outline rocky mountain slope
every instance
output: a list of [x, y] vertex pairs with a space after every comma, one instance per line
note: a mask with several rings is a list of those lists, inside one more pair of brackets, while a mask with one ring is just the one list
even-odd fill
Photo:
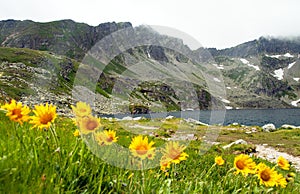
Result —
[[[262, 37], [257, 40], [255, 40], [241, 44], [235, 47], [221, 50], [209, 49], [217, 62], [223, 66], [222, 70], [224, 77], [231, 80], [226, 82], [232, 82], [238, 85], [233, 87], [240, 87], [248, 92], [248, 94], [252, 93], [253, 97], [256, 96], [257, 100], [256, 102], [250, 101], [243, 103], [243, 98], [240, 98], [240, 95], [234, 95], [235, 92], [231, 91], [232, 87], [228, 90], [228, 96], [236, 97], [241, 100], [236, 104], [245, 107], [265, 107], [269, 108], [278, 107], [276, 100], [278, 100], [289, 105], [296, 107], [299, 99], [299, 86], [300, 66], [299, 62], [300, 52], [300, 39], [299, 37], [291, 39], [285, 38], [280, 39], [272, 38], [266, 38]], [[273, 102], [268, 102], [269, 105], [264, 105], [264, 99], [268, 98]]]
[[[105, 23], [94, 27], [89, 25], [68, 20], [40, 23], [29, 21], [6, 20], [0, 22], [0, 96], [3, 101], [13, 98], [21, 100], [28, 104], [49, 101], [58, 104], [62, 111], [69, 107], [74, 101], [72, 94], [75, 79], [81, 83], [86, 83], [86, 79], [75, 77], [79, 68], [87, 73], [92, 69], [85, 68], [84, 63], [89, 63], [97, 58], [88, 59], [86, 54], [97, 43], [108, 35], [119, 30], [130, 28], [135, 30], [134, 32], [142, 37], [150, 37], [185, 52], [190, 53], [192, 57], [200, 58], [197, 62], [177, 51], [163, 46], [147, 44], [129, 49], [114, 57], [101, 73], [94, 89], [95, 93], [95, 111], [101, 113], [130, 112], [135, 113], [143, 113], [159, 111], [169, 111], [189, 109], [210, 109], [214, 103], [228, 109], [249, 108], [288, 108], [300, 106], [300, 67], [299, 63], [300, 43], [299, 38], [291, 39], [260, 38], [231, 48], [220, 50], [209, 48], [202, 48], [192, 51], [178, 39], [161, 35], [146, 27], [133, 28], [130, 23]], [[221, 96], [210, 90], [208, 80], [217, 85], [224, 82], [224, 88], [227, 96]], [[212, 76], [208, 78], [196, 71], [192, 71], [191, 65], [208, 73]], [[218, 72], [222, 74], [222, 80], [217, 77]], [[87, 94], [92, 91], [81, 88]], [[163, 79], [157, 82], [160, 75]], [[97, 65], [103, 66], [98, 60]], [[176, 69], [181, 71], [176, 73]]]
[[30, 49], [46, 51], [51, 51], [59, 55], [64, 55], [80, 61], [88, 50], [97, 42], [109, 34], [123, 28], [132, 27], [132, 26], [129, 22], [121, 23], [104, 23], [94, 27], [83, 23], [77, 23], [71, 20], [64, 20], [45, 23], [40, 23], [27, 20], [23, 21], [13, 20], [6, 20], [4, 21], [0, 21], [0, 45], [4, 47], [30, 48]]

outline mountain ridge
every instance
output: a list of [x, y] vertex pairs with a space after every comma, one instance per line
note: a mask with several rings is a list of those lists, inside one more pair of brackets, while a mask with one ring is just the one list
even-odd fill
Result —
[[300, 35], [299, 37], [295, 37], [295, 39], [293, 40], [282, 38], [281, 39], [270, 37], [261, 37], [257, 39], [245, 42], [237, 45], [233, 47], [222, 49], [211, 48], [207, 48], [212, 54], [214, 56], [222, 55], [232, 57], [249, 57], [249, 56], [261, 54], [266, 53], [276, 54], [277, 53], [288, 53], [299, 54], [300, 48]]
[[84, 23], [77, 23], [72, 20], [63, 20], [41, 23], [28, 20], [23, 21], [11, 20], [7, 20], [5, 21], [0, 21], [0, 45], [6, 47], [28, 48], [36, 50], [52, 51], [60, 55], [64, 55], [79, 60], [83, 58], [85, 53], [99, 40], [115, 31], [128, 27], [132, 27], [131, 23], [127, 22], [119, 23], [112, 22], [99, 24], [98, 26], [90, 26]]
[[[82, 23], [78, 23], [71, 20], [64, 20], [42, 23], [30, 21], [5, 20], [0, 22], [0, 44], [2, 48], [0, 53], [1, 73], [0, 80], [2, 99], [8, 99], [14, 96], [24, 101], [28, 102], [33, 99], [38, 103], [40, 95], [43, 95], [43, 101], [54, 101], [69, 107], [74, 101], [69, 97], [75, 77], [76, 72], [87, 52], [99, 41], [106, 36], [119, 30], [130, 28], [136, 32], [152, 38], [157, 41], [167, 42], [175, 48], [180, 48], [189, 52], [199, 58], [200, 67], [212, 72], [221, 71], [223, 78], [227, 95], [226, 99], [212, 95], [206, 85], [204, 77], [199, 74], [195, 75], [188, 75], [190, 79], [195, 81], [193, 87], [196, 93], [186, 92], [184, 86], [178, 89], [179, 94], [186, 94], [187, 99], [196, 97], [198, 102], [193, 104], [180, 102], [176, 93], [171, 86], [165, 83], [144, 82], [130, 93], [130, 100], [122, 98], [115, 99], [121, 107], [118, 112], [127, 112], [143, 113], [151, 111], [173, 111], [183, 109], [211, 109], [211, 103], [222, 103], [227, 109], [236, 108], [288, 108], [297, 106], [297, 101], [300, 97], [300, 70], [299, 66], [300, 38], [293, 40], [287, 40], [262, 37], [256, 40], [249, 41], [227, 49], [201, 48], [191, 51], [180, 39], [159, 34], [146, 27], [133, 28], [130, 22], [110, 22], [92, 26]], [[187, 70], [189, 66], [194, 65], [193, 61], [177, 51], [157, 45], [146, 45], [129, 49], [114, 58], [105, 68], [98, 81], [96, 88], [98, 95], [97, 109], [99, 113], [108, 113], [109, 105], [114, 88], [118, 93], [121, 88], [116, 88], [116, 79], [123, 86], [130, 86], [131, 82], [120, 75], [129, 71], [131, 63], [145, 63], [159, 67], [168, 65], [181, 67], [183, 72]], [[30, 72], [42, 72], [41, 68], [52, 73], [53, 80], [43, 80], [47, 83], [58, 82], [49, 88], [53, 96], [47, 99], [46, 92], [34, 87], [34, 95], [27, 91], [19, 90], [20, 79], [13, 84], [8, 82], [14, 78], [21, 78], [23, 73], [30, 76]], [[14, 87], [17, 94], [10, 94], [9, 87]], [[31, 86], [37, 83], [28, 83], [21, 87]], [[55, 99], [54, 95], [63, 95]], [[161, 71], [166, 75], [170, 72]], [[127, 106], [122, 106], [126, 100]], [[214, 78], [217, 84], [219, 79]], [[34, 50], [23, 50], [26, 48]], [[133, 109], [131, 103], [135, 104]], [[42, 73], [41, 77], [46, 76]]]

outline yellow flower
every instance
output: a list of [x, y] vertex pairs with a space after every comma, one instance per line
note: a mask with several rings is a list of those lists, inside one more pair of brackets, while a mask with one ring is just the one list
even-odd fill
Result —
[[277, 186], [281, 186], [279, 187], [285, 188], [287, 184], [287, 182], [286, 178], [284, 178], [282, 174], [277, 174], [277, 176], [275, 184]]
[[112, 130], [105, 130], [101, 132], [95, 134], [96, 141], [97, 141], [99, 145], [110, 145], [114, 142], [117, 142], [118, 137], [116, 137], [116, 132]]
[[144, 137], [140, 135], [133, 138], [129, 147], [129, 148], [134, 156], [138, 157], [142, 159], [148, 158], [149, 159], [153, 159], [155, 155], [155, 148], [151, 146], [155, 145], [154, 144], [154, 142], [152, 140], [149, 144], [147, 137], [143, 138]]
[[264, 164], [265, 163], [261, 163], [257, 165], [257, 175], [256, 175], [260, 180], [260, 184], [268, 187], [272, 187], [276, 185], [277, 184], [278, 176], [279, 176], [277, 172], [276, 172], [273, 167], [272, 169]]
[[189, 155], [184, 152], [183, 152], [186, 147], [182, 145], [178, 145], [180, 144], [177, 142], [172, 142], [172, 141], [167, 143], [165, 149], [162, 151], [164, 155], [167, 159], [170, 159], [171, 163], [175, 163], [176, 164], [180, 163], [180, 161], [186, 160], [188, 156]]
[[79, 124], [79, 127], [81, 134], [87, 134], [91, 133], [95, 131], [101, 127], [100, 118], [95, 117], [91, 115], [89, 116], [81, 118], [83, 119], [78, 120]]
[[170, 168], [171, 163], [171, 159], [167, 158], [165, 157], [167, 156], [162, 156], [161, 160], [160, 161], [160, 166], [162, 171], [166, 171], [166, 168]]
[[280, 156], [277, 160], [277, 164], [281, 169], [285, 170], [289, 170], [290, 165], [288, 159], [287, 161], [284, 157]]
[[79, 122], [77, 121], [80, 119], [75, 118], [71, 118], [72, 122], [72, 124], [76, 125], [74, 126], [79, 126]]
[[244, 154], [240, 154], [239, 156], [235, 157], [234, 164], [235, 169], [237, 170], [236, 173], [237, 174], [241, 172], [244, 176], [248, 175], [250, 172], [250, 174], [254, 174], [255, 173], [255, 169], [256, 165], [253, 161], [249, 156]]
[[92, 113], [91, 109], [90, 105], [89, 105], [84, 102], [78, 102], [77, 101], [76, 106], [71, 105], [72, 110], [76, 117], [82, 117], [91, 115], [91, 111]]
[[45, 106], [41, 104], [39, 105], [35, 105], [35, 109], [33, 111], [35, 115], [30, 117], [31, 119], [30, 123], [35, 125], [32, 127], [37, 127], [40, 129], [47, 129], [50, 127], [51, 123], [53, 123], [57, 116], [56, 111], [56, 106], [54, 106], [51, 104], [50, 105], [47, 102]]
[[14, 100], [10, 100], [12, 101], [8, 104], [7, 102], [5, 105], [1, 106], [2, 109], [7, 110], [6, 116], [8, 116], [12, 121], [17, 122], [21, 124], [24, 122], [28, 121], [30, 117], [29, 116], [30, 110], [26, 105], [22, 106], [22, 102], [15, 103], [17, 102]]
[[286, 175], [289, 177], [296, 177], [296, 174], [293, 172], [291, 172]]
[[224, 164], [225, 162], [222, 157], [223, 156], [217, 156], [219, 157], [215, 157], [215, 163], [220, 166]]
[[74, 137], [79, 137], [80, 135], [80, 133], [78, 129], [76, 129], [73, 133]]

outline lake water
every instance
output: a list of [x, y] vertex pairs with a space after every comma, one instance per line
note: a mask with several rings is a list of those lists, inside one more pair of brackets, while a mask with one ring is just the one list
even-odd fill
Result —
[[208, 124], [219, 124], [226, 125], [231, 124], [236, 122], [237, 123], [250, 126], [253, 125], [263, 126], [264, 124], [273, 123], [276, 127], [280, 127], [284, 124], [288, 124], [298, 126], [300, 126], [300, 109], [253, 109], [249, 110], [229, 110], [207, 111], [188, 111], [160, 113], [153, 113], [138, 115], [113, 115], [118, 118], [122, 118], [125, 116], [132, 116], [134, 117], [143, 116], [147, 118], [164, 118], [170, 115], [180, 118], [192, 118]]

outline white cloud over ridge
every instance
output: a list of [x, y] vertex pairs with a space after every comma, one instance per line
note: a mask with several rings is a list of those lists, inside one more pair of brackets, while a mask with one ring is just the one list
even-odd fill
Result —
[[108, 1], [94, 0], [80, 1], [82, 0], [66, 0], [62, 1], [55, 0], [49, 1], [31, 0], [25, 1], [11, 0], [1, 2], [0, 13], [0, 20], [11, 19], [18, 19], [23, 20], [28, 19], [36, 21], [45, 22], [63, 19], [71, 19], [78, 22], [83, 22], [94, 26], [104, 22], [110, 22], [115, 21], [117, 22], [130, 21], [134, 26], [143, 24], [173, 27], [190, 35], [196, 39], [205, 47], [227, 48], [265, 35], [276, 36], [295, 36], [300, 35], [300, 25], [298, 25], [300, 17], [298, 10], [300, 6], [300, 1], [296, 0], [276, 1], [278, 0], [246, 0], [242, 1], [238, 0], [229, 0], [225, 1], [217, 0], [205, 0], [207, 1], [195, 0], [184, 1], [158, 0], [112, 0]]

